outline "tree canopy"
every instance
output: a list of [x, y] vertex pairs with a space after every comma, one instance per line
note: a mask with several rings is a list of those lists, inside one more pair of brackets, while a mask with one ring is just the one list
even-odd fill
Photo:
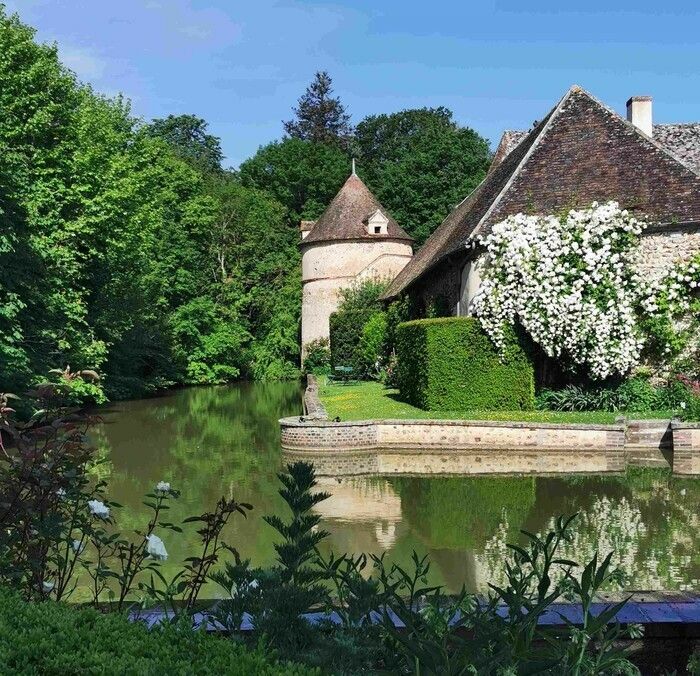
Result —
[[205, 120], [193, 115], [186, 114], [184, 115], [170, 115], [165, 118], [155, 119], [146, 127], [148, 133], [153, 136], [165, 140], [181, 157], [195, 166], [207, 172], [220, 171], [224, 155], [219, 138], [207, 132], [208, 124]]
[[298, 313], [293, 297], [299, 293], [297, 244], [287, 225], [285, 209], [270, 194], [240, 185], [233, 175], [220, 171], [220, 140], [206, 132], [206, 123], [193, 116], [170, 117], [145, 127], [132, 117], [126, 101], [98, 96], [59, 63], [55, 47], [36, 44], [33, 31], [15, 18], [0, 12], [0, 197], [2, 226], [0, 246], [0, 390], [19, 390], [55, 366], [99, 369], [110, 396], [130, 396], [175, 383], [223, 382], [240, 376], [279, 377], [292, 373], [298, 360]]
[[443, 107], [406, 110], [391, 114], [371, 115], [362, 120], [356, 127], [354, 142], [357, 151], [360, 175], [377, 197], [390, 211], [400, 225], [421, 245], [447, 215], [451, 209], [472, 191], [485, 176], [490, 160], [490, 153], [487, 141], [470, 128], [461, 127], [453, 120], [451, 111]]
[[294, 109], [295, 118], [283, 123], [286, 133], [291, 137], [315, 142], [337, 144], [346, 149], [352, 134], [352, 127], [350, 123], [350, 117], [339, 97], [333, 97], [332, 79], [326, 71], [319, 71], [298, 102], [298, 107]]
[[298, 227], [300, 219], [314, 219], [322, 213], [349, 175], [351, 166], [350, 157], [335, 145], [330, 145], [294, 138], [271, 143], [259, 149], [256, 155], [241, 164], [240, 177], [243, 184], [267, 191], [287, 208], [288, 221], [292, 227]]

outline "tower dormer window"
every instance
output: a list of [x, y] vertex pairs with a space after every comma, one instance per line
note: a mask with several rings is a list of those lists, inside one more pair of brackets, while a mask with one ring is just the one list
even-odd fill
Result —
[[389, 220], [380, 209], [378, 209], [368, 217], [367, 226], [368, 234], [375, 235], [388, 235], [388, 224]]

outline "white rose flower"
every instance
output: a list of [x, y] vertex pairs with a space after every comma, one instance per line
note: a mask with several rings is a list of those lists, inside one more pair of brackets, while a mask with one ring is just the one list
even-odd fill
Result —
[[146, 537], [147, 542], [146, 549], [147, 553], [154, 559], [163, 561], [167, 559], [168, 555], [163, 542], [159, 537], [153, 534], [151, 534]]
[[110, 510], [103, 502], [95, 499], [88, 501], [88, 506], [93, 516], [101, 519], [105, 519], [109, 518]]
[[163, 492], [170, 492], [171, 488], [171, 484], [169, 482], [161, 481], [156, 485], [156, 491]]

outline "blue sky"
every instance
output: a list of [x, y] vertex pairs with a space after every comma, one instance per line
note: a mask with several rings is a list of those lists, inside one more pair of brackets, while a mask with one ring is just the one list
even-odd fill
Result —
[[591, 0], [587, 2], [506, 0], [501, 1], [437, 0], [421, 2], [386, 0], [247, 0], [5, 0], [7, 8], [38, 29], [39, 40], [58, 42], [64, 62], [98, 90], [110, 94], [123, 93], [132, 100], [134, 113], [147, 119], [174, 113], [194, 113], [209, 121], [211, 131], [221, 137], [228, 162], [236, 166], [263, 144], [282, 135], [281, 120], [290, 118], [291, 109], [317, 69], [327, 69], [355, 122], [368, 114], [396, 111], [408, 107], [445, 105], [454, 111], [457, 120], [476, 129], [495, 144], [504, 128], [526, 128], [542, 117], [571, 84], [579, 84], [621, 113], [630, 94], [652, 94], [655, 122], [700, 121], [700, 3], [669, 0], [652, 3]]

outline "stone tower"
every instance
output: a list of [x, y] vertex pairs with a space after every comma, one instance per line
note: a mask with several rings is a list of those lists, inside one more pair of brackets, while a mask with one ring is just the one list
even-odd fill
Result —
[[339, 305], [339, 290], [365, 278], [393, 279], [412, 258], [412, 238], [406, 234], [355, 173], [353, 164], [353, 172], [317, 222], [301, 221], [302, 281], [303, 286], [301, 339], [303, 360], [308, 344], [316, 339], [329, 337], [329, 318]]

